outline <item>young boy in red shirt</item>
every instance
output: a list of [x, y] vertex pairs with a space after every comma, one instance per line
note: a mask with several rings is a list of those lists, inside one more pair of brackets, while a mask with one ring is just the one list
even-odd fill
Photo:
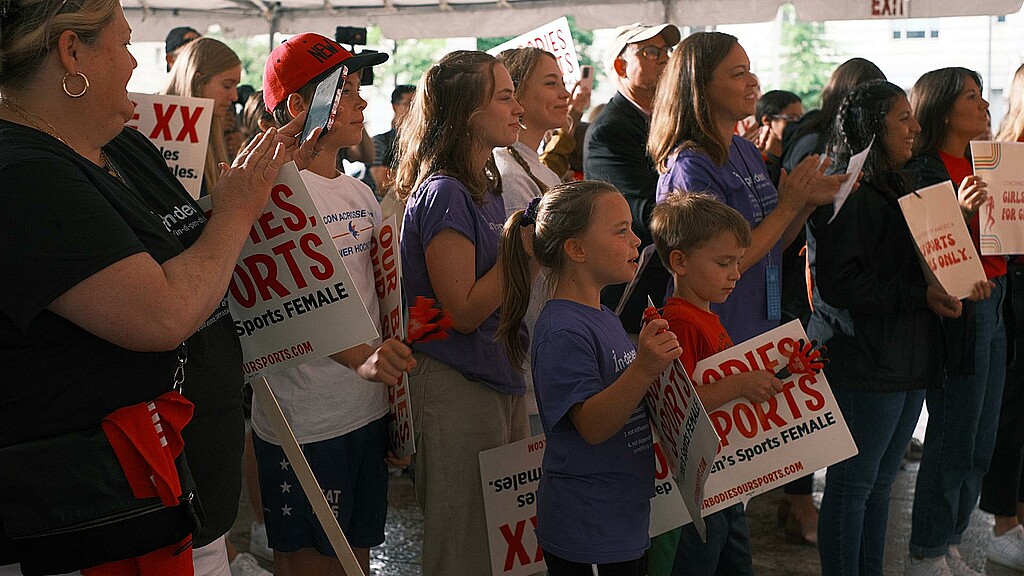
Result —
[[[710, 311], [710, 303], [722, 304], [733, 291], [743, 269], [743, 257], [752, 240], [750, 225], [739, 212], [707, 194], [675, 192], [654, 208], [650, 228], [659, 257], [673, 275], [674, 293], [666, 302], [662, 314], [677, 337], [682, 349], [680, 359], [687, 372], [692, 375], [697, 362], [733, 346], [733, 342], [716, 314]], [[705, 517], [708, 541], [703, 543], [692, 523], [652, 541], [652, 574], [684, 574], [698, 576], [731, 575], [754, 576], [748, 530], [742, 503]], [[761, 370], [736, 374], [697, 388], [697, 394], [706, 410], [710, 411], [741, 397], [756, 403], [764, 402], [781, 390], [783, 383], [770, 372]], [[674, 558], [670, 573], [666, 561], [663, 567], [655, 567], [654, 556], [670, 557], [674, 548]]]

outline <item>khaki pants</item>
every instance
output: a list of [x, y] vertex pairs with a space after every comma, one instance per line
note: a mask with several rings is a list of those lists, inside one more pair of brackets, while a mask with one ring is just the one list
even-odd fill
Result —
[[467, 380], [458, 372], [444, 363], [417, 352], [417, 366], [410, 374], [410, 395], [417, 453], [415, 457], [415, 489], [418, 502], [424, 514], [422, 568], [424, 576], [485, 576], [491, 574], [489, 549], [478, 456], [479, 452], [497, 447], [529, 437], [529, 424], [524, 397], [500, 394], [480, 382]]

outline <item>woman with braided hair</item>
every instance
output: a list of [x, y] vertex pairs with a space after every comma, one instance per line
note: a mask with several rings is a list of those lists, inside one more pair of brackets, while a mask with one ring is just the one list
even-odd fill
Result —
[[850, 92], [840, 106], [829, 145], [835, 170], [845, 170], [852, 156], [874, 142], [863, 169], [862, 183], [831, 222], [835, 208], [830, 204], [817, 209], [808, 221], [808, 236], [816, 241], [816, 291], [835, 313], [825, 320], [835, 330], [828, 342], [831, 363], [824, 369], [859, 452], [856, 456], [829, 467], [820, 514], [818, 539], [823, 576], [859, 574], [881, 576], [890, 489], [924, 402], [924, 391], [941, 377], [939, 317], [959, 314], [959, 301], [927, 283], [916, 257], [914, 243], [897, 201], [913, 189], [901, 170], [912, 154], [914, 141], [920, 129], [902, 89], [880, 79], [859, 85]]

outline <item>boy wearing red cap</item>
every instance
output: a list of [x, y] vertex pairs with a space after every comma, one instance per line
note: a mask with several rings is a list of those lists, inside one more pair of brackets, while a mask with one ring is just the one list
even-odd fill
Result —
[[[380, 383], [392, 385], [415, 364], [410, 349], [395, 338], [381, 343], [379, 339], [269, 376], [269, 381], [313, 471], [366, 574], [369, 570], [369, 549], [383, 542], [387, 503], [387, 437], [384, 417], [388, 411], [387, 392]], [[368, 186], [338, 171], [335, 160], [339, 149], [357, 144], [362, 137], [365, 102], [359, 95], [360, 69], [384, 62], [389, 56], [379, 53], [352, 54], [330, 39], [308, 32], [290, 39], [272, 51], [264, 71], [264, 103], [282, 125], [307, 110], [318, 83], [341, 66], [349, 68], [331, 129], [318, 135], [309, 164], [300, 174], [342, 257], [364, 305], [375, 322], [379, 315], [370, 250], [374, 228], [380, 225], [380, 208]], [[340, 568], [328, 539], [317, 521], [263, 409], [254, 403], [252, 423], [269, 544], [274, 550], [274, 573], [278, 576], [339, 574]]]

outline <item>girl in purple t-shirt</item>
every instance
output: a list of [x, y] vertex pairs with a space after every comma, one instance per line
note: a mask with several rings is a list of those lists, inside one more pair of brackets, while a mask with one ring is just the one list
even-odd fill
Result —
[[531, 348], [532, 370], [540, 414], [547, 440], [538, 495], [536, 532], [551, 576], [598, 574], [605, 576], [640, 576], [646, 574], [650, 503], [653, 494], [654, 464], [650, 426], [643, 398], [651, 382], [682, 352], [666, 321], [658, 319], [641, 329], [637, 351], [616, 316], [599, 302], [602, 287], [629, 281], [637, 271], [639, 239], [632, 233], [630, 208], [624, 198], [612, 185], [594, 180], [559, 184], [509, 218], [502, 236], [502, 256], [505, 284], [502, 291], [502, 322], [498, 332], [516, 366], [526, 354], [519, 333], [537, 267], [545, 267], [554, 292], [538, 318]]
[[458, 51], [445, 56], [422, 76], [411, 111], [399, 135], [400, 162], [396, 177], [397, 199], [406, 204], [401, 241], [401, 255], [407, 299], [423, 296], [435, 298], [450, 312], [455, 326], [447, 339], [412, 346], [418, 365], [409, 373], [410, 397], [417, 454], [415, 473], [417, 499], [424, 512], [423, 575], [490, 574], [490, 559], [477, 453], [529, 437], [524, 381], [494, 338], [500, 301], [499, 272], [496, 264], [499, 238], [505, 215], [490, 150], [515, 143], [523, 110], [513, 96], [513, 83], [506, 69], [491, 56], [476, 51]]

